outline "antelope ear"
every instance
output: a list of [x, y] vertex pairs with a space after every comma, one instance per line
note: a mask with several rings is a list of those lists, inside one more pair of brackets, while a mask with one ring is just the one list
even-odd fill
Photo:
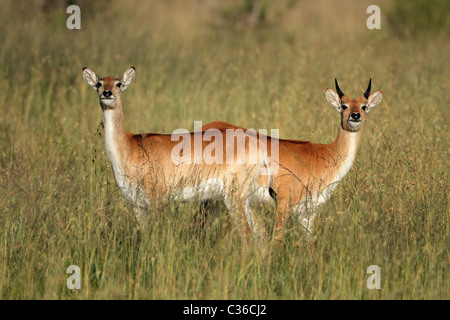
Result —
[[136, 75], [136, 71], [134, 67], [130, 67], [126, 69], [122, 77], [121, 82], [122, 83], [121, 90], [122, 91], [126, 90], [129, 85], [133, 82]]
[[368, 98], [368, 100], [366, 112], [367, 113], [373, 108], [377, 106], [381, 101], [383, 94], [381, 90], [377, 90], [377, 91], [372, 92]]
[[83, 77], [87, 84], [94, 88], [96, 91], [97, 89], [98, 77], [92, 69], [85, 67], [83, 70]]
[[326, 91], [326, 97], [329, 103], [336, 108], [336, 109], [340, 114], [342, 111], [341, 104], [341, 100], [339, 97], [339, 96], [335, 90], [328, 88]]

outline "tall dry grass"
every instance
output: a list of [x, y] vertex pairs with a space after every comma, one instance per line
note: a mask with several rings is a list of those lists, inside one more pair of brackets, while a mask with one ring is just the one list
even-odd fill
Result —
[[[367, 1], [305, 1], [268, 3], [264, 22], [251, 27], [239, 21], [230, 23], [223, 11], [234, 9], [235, 2], [171, 1], [108, 1], [106, 10], [82, 1], [82, 29], [70, 31], [65, 26], [66, 15], [63, 5], [42, 11], [41, 2], [2, 1], [0, 24], [3, 36], [0, 52], [0, 297], [4, 299], [352, 299], [448, 299], [449, 183], [448, 85], [449, 51], [448, 33], [436, 29], [410, 37], [394, 31], [407, 25], [390, 25], [388, 16], [396, 13], [389, 1], [379, 1], [382, 12], [382, 30], [368, 30], [365, 25]], [[321, 206], [312, 240], [306, 240], [296, 220], [289, 223], [285, 244], [281, 249], [268, 244], [264, 249], [251, 247], [244, 252], [220, 202], [201, 230], [192, 225], [198, 203], [187, 205], [171, 203], [161, 212], [150, 211], [152, 225], [144, 235], [136, 232], [134, 215], [116, 187], [104, 150], [100, 109], [94, 92], [82, 81], [81, 68], [88, 65], [101, 75], [120, 75], [129, 64], [137, 68], [137, 80], [124, 95], [125, 124], [129, 131], [170, 133], [178, 127], [192, 129], [194, 120], [223, 120], [247, 127], [280, 129], [280, 137], [329, 143], [336, 135], [340, 116], [325, 101], [324, 92], [337, 77], [345, 93], [355, 97], [363, 92], [371, 76], [374, 89], [384, 90], [383, 102], [368, 115], [357, 160], [328, 203]], [[82, 289], [71, 291], [66, 288], [66, 268], [73, 264], [81, 267]], [[380, 265], [382, 290], [368, 290], [366, 268], [371, 265]]]

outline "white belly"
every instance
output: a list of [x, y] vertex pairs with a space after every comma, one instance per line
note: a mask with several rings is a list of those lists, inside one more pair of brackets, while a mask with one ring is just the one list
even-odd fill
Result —
[[269, 190], [267, 187], [261, 186], [256, 186], [256, 187], [252, 189], [249, 193], [248, 203], [251, 205], [265, 204], [269, 203], [274, 200], [273, 199], [270, 195]]
[[202, 183], [200, 183], [195, 186], [187, 187], [179, 189], [173, 192], [169, 197], [177, 201], [188, 202], [196, 200], [201, 201], [206, 200], [224, 198], [224, 187], [222, 181], [216, 178], [212, 178], [214, 179], [209, 179]]

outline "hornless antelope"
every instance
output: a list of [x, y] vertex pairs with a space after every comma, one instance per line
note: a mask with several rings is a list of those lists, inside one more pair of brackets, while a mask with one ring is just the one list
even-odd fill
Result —
[[[277, 212], [275, 230], [275, 237], [277, 241], [281, 240], [283, 226], [288, 217], [294, 212], [307, 232], [311, 232], [314, 217], [318, 206], [328, 200], [332, 193], [339, 183], [349, 171], [355, 159], [360, 139], [365, 116], [368, 112], [379, 104], [382, 98], [382, 91], [376, 91], [370, 94], [371, 86], [371, 79], [365, 93], [360, 97], [353, 99], [346, 95], [340, 90], [336, 78], [335, 81], [336, 91], [329, 88], [325, 91], [328, 102], [341, 114], [341, 119], [337, 137], [331, 144], [320, 144], [307, 141], [277, 139], [266, 136], [267, 150], [272, 150], [270, 146], [275, 140], [279, 143], [279, 168], [272, 181], [270, 186], [276, 194], [276, 208]], [[207, 130], [212, 128], [221, 129], [246, 129], [224, 122], [213, 122], [203, 126], [201, 130]], [[268, 188], [266, 180], [259, 178], [255, 185], [255, 190]], [[264, 196], [257, 199], [253, 198], [252, 202], [266, 203], [271, 201], [270, 197]], [[261, 192], [255, 192], [251, 195], [255, 197], [268, 194]], [[249, 224], [257, 228], [261, 228], [256, 224]], [[261, 233], [265, 230], [256, 230]], [[253, 215], [247, 214], [247, 218]], [[271, 156], [270, 151], [267, 156]]]
[[[232, 145], [234, 162], [230, 163], [229, 158], [225, 159], [229, 144], [226, 130], [220, 131], [223, 141], [212, 141], [222, 142], [220, 150], [215, 149], [215, 156], [219, 156], [219, 161], [213, 162], [203, 159], [199, 162], [195, 158], [194, 144], [189, 148], [191, 164], [180, 162], [174, 162], [173, 157], [174, 148], [179, 144], [177, 139], [173, 139], [174, 135], [150, 133], [142, 134], [132, 134], [125, 129], [121, 95], [133, 81], [136, 73], [134, 67], [129, 67], [120, 79], [110, 76], [99, 79], [93, 70], [88, 68], [83, 69], [84, 80], [97, 91], [103, 116], [106, 152], [111, 163], [116, 183], [121, 192], [126, 199], [134, 208], [137, 219], [141, 227], [145, 227], [145, 220], [144, 213], [151, 204], [163, 204], [172, 199], [181, 201], [204, 200], [218, 198], [223, 198], [243, 241], [247, 238], [249, 231], [245, 216], [246, 200], [251, 191], [252, 184], [258, 177], [264, 156], [260, 151], [260, 143], [255, 139], [237, 139], [242, 145]], [[258, 164], [251, 164], [248, 160], [250, 151], [257, 152]], [[212, 142], [201, 139], [200, 148], [203, 153]], [[196, 133], [185, 133], [192, 141], [197, 140]], [[245, 154], [238, 154], [238, 150], [245, 150]], [[181, 138], [184, 134], [179, 134], [177, 138]]]

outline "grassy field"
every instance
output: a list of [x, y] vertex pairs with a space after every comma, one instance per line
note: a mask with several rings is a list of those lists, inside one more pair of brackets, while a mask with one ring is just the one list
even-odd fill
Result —
[[[246, 23], [246, 8], [239, 5], [242, 1], [95, 1], [81, 1], [81, 30], [67, 30], [65, 5], [42, 8], [43, 1], [1, 1], [0, 8], [1, 45], [0, 55], [0, 299], [450, 299], [449, 254], [449, 97], [450, 43], [447, 23], [425, 23], [439, 14], [449, 15], [448, 1], [427, 16], [427, 10], [412, 2], [411, 8], [393, 1], [377, 1], [382, 13], [381, 30], [366, 29], [368, 1], [266, 1], [261, 22], [251, 26]], [[89, 66], [102, 76], [119, 75], [131, 64], [137, 68], [136, 82], [123, 94], [125, 122], [128, 131], [169, 133], [178, 128], [193, 129], [193, 120], [222, 120], [246, 127], [280, 129], [280, 137], [328, 143], [335, 139], [340, 117], [325, 99], [325, 88], [332, 87], [336, 76], [344, 93], [355, 97], [363, 93], [371, 76], [373, 90], [384, 90], [382, 103], [367, 116], [359, 152], [352, 168], [329, 201], [321, 207], [312, 239], [308, 242], [296, 220], [289, 223], [284, 245], [280, 249], [271, 243], [259, 249], [251, 243], [245, 252], [223, 206], [219, 202], [202, 230], [195, 226], [194, 215], [200, 204], [170, 204], [161, 213], [150, 209], [151, 225], [146, 233], [136, 233], [135, 215], [118, 190], [106, 155], [101, 125], [101, 112], [95, 92], [82, 80], [81, 68]], [[68, 265], [81, 267], [82, 290], [69, 290], [66, 286]], [[377, 264], [381, 270], [381, 290], [368, 290], [366, 268]]]

